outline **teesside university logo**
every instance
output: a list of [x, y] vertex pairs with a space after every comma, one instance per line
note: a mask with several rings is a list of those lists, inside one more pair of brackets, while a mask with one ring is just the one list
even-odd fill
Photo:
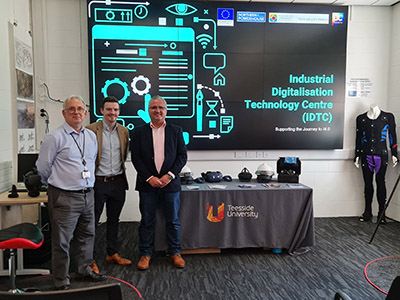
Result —
[[222, 203], [222, 204], [218, 206], [218, 210], [217, 216], [214, 216], [213, 212], [214, 206], [209, 204], [209, 202], [207, 202], [207, 219], [211, 222], [215, 223], [216, 222], [220, 222], [223, 220], [224, 216], [224, 208], [225, 206], [223, 202]]
[[[253, 205], [227, 205], [226, 218], [247, 218], [258, 219], [259, 214]], [[220, 222], [224, 219], [225, 215], [225, 204], [223, 203], [217, 207], [217, 216], [214, 215], [214, 206], [207, 202], [207, 208], [206, 206], [207, 214], [207, 219], [211, 222], [215, 223]]]

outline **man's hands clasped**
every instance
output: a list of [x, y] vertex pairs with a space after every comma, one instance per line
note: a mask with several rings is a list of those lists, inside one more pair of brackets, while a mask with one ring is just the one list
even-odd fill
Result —
[[171, 181], [170, 177], [167, 173], [160, 178], [154, 176], [149, 179], [148, 182], [152, 187], [157, 188], [163, 188], [168, 185]]

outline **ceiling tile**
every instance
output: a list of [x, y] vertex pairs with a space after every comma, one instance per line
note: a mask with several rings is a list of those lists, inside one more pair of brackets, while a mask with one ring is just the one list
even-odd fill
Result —
[[400, 0], [378, 0], [373, 3], [374, 6], [378, 5], [379, 6], [386, 6], [390, 5], [389, 6], [393, 5], [400, 2], [398, 1]]

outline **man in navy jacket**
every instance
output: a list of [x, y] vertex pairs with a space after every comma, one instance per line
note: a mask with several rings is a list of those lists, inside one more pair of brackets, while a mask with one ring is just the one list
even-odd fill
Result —
[[141, 258], [138, 264], [138, 270], [145, 270], [149, 268], [149, 263], [153, 252], [156, 212], [157, 205], [160, 205], [166, 220], [166, 230], [168, 246], [168, 253], [172, 259], [175, 267], [183, 268], [185, 263], [180, 254], [181, 245], [180, 240], [181, 229], [178, 215], [180, 204], [180, 197], [181, 186], [179, 173], [187, 161], [187, 150], [183, 139], [182, 128], [165, 122], [165, 118], [167, 114], [167, 102], [159, 96], [155, 96], [150, 100], [148, 109], [151, 120], [150, 124], [145, 124], [134, 129], [132, 134], [131, 155], [132, 162], [137, 172], [136, 188], [139, 192], [140, 201], [139, 206], [142, 217], [139, 228], [139, 249], [141, 253]]

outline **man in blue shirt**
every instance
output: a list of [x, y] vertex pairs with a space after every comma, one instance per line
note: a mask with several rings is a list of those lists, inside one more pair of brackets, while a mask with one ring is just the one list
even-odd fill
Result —
[[97, 142], [94, 133], [84, 128], [82, 124], [87, 115], [85, 101], [79, 96], [74, 95], [67, 98], [64, 103], [62, 113], [65, 119], [65, 123], [44, 137], [36, 165], [43, 183], [48, 185], [48, 207], [52, 233], [51, 237], [52, 249], [52, 274], [55, 287], [60, 290], [70, 289], [70, 283], [69, 269], [70, 263], [70, 255], [75, 259], [77, 266], [77, 272], [81, 280], [100, 281], [107, 279], [105, 275], [94, 273], [89, 265], [92, 260], [95, 230], [94, 221], [94, 194], [93, 190], [95, 161], [97, 153]]

